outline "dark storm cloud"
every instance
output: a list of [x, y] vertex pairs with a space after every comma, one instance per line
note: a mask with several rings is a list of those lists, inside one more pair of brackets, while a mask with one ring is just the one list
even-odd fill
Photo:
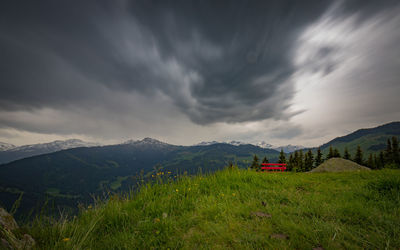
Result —
[[1, 72], [0, 108], [4, 110], [22, 110], [47, 107], [60, 109], [70, 105], [93, 105], [98, 97], [99, 89], [105, 88], [111, 91], [130, 91], [152, 96], [157, 93], [165, 94], [184, 113], [197, 123], [203, 124], [215, 122], [236, 122], [282, 117], [294, 93], [293, 84], [287, 81], [294, 70], [289, 53], [296, 35], [308, 24], [316, 19], [329, 5], [320, 1], [261, 1], [223, 2], [209, 1], [97, 1], [14, 1], [1, 4], [0, 62]]
[[[0, 110], [31, 110], [39, 108], [68, 109], [75, 106], [82, 108], [108, 103], [107, 99], [116, 92], [130, 92], [154, 98], [165, 97], [194, 122], [200, 124], [219, 122], [238, 122], [262, 120], [267, 118], [286, 119], [294, 114], [288, 112], [295, 90], [290, 78], [296, 70], [292, 58], [292, 50], [299, 34], [306, 27], [317, 20], [334, 3], [327, 1], [292, 1], [3, 1], [0, 5], [0, 69], [1, 73], [0, 100]], [[369, 13], [390, 5], [391, 1], [347, 1], [337, 15], [354, 12]], [[334, 52], [335, 48], [323, 48], [314, 56], [325, 57]], [[327, 62], [322, 70], [328, 73], [334, 70], [336, 62]], [[321, 66], [310, 64], [318, 71]], [[120, 103], [121, 107], [128, 104]]]

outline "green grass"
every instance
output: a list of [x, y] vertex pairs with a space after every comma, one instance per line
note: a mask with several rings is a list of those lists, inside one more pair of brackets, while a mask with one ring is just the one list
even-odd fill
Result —
[[[38, 249], [150, 249], [154, 248], [173, 249], [222, 249], [226, 248], [243, 249], [310, 249], [321, 246], [325, 249], [398, 249], [400, 245], [400, 170], [388, 170], [336, 173], [260, 173], [244, 170], [227, 170], [205, 176], [183, 177], [175, 182], [160, 184], [146, 185], [136, 194], [114, 196], [106, 203], [99, 203], [92, 208], [82, 210], [77, 217], [56, 221], [44, 218], [37, 219], [26, 231], [36, 239]], [[254, 216], [251, 212], [261, 212], [272, 215], [270, 218]], [[286, 235], [287, 239], [273, 238], [274, 234]]]

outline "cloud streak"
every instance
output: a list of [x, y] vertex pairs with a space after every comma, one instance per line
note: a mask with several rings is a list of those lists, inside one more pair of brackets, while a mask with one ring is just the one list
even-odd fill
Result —
[[[353, 87], [364, 80], [348, 73], [345, 78], [339, 78], [344, 66], [364, 72], [361, 67], [378, 70], [375, 79], [384, 76], [393, 79], [385, 83], [391, 89], [398, 74], [388, 69], [390, 65], [366, 55], [372, 64], [357, 61], [364, 50], [358, 45], [372, 29], [381, 31], [380, 38], [373, 37], [366, 41], [366, 49], [381, 48], [379, 41], [389, 41], [388, 49], [378, 49], [373, 57], [388, 56], [393, 63], [399, 49], [391, 42], [398, 38], [399, 31], [394, 26], [399, 23], [394, 14], [387, 14], [396, 4], [392, 1], [316, 1], [248, 1], [238, 2], [192, 1], [73, 1], [65, 2], [43, 1], [34, 3], [30, 1], [4, 2], [0, 4], [0, 51], [2, 56], [0, 60], [1, 79], [0, 92], [0, 128], [47, 134], [78, 134], [109, 139], [127, 136], [148, 136], [163, 137], [178, 127], [187, 133], [202, 132], [191, 140], [212, 135], [222, 138], [235, 136], [233, 132], [225, 133], [215, 127], [241, 127], [243, 132], [247, 123], [264, 124], [257, 132], [269, 138], [291, 139], [301, 136], [307, 123], [305, 119], [316, 107], [302, 91], [307, 87], [303, 82], [319, 81], [323, 83], [329, 78], [341, 79]], [[266, 124], [277, 121], [285, 123], [289, 132], [276, 131]], [[370, 80], [368, 92], [376, 88]], [[269, 127], [271, 135], [265, 132]], [[393, 20], [384, 20], [385, 16]]]

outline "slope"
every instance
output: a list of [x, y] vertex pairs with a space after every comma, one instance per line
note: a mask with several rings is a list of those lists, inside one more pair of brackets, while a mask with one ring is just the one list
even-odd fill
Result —
[[390, 170], [337, 173], [322, 173], [317, 175], [304, 173], [260, 173], [236, 169], [222, 171], [207, 176], [183, 177], [176, 182], [143, 186], [139, 193], [123, 196], [116, 196], [105, 204], [99, 203], [93, 208], [83, 209], [76, 219], [49, 224], [45, 218], [35, 222], [33, 227], [27, 228], [27, 232], [37, 240], [39, 249], [208, 249], [373, 249], [398, 249], [400, 245], [400, 212], [398, 191], [400, 191], [400, 171]]
[[386, 148], [387, 139], [392, 138], [390, 137], [395, 136], [400, 137], [400, 122], [393, 122], [391, 123], [385, 124], [377, 127], [365, 129], [360, 129], [354, 132], [342, 137], [338, 137], [320, 146], [323, 153], [327, 155], [329, 151], [329, 147], [331, 146], [338, 149], [342, 155], [346, 146], [353, 157], [359, 144], [364, 153], [364, 157], [370, 153], [376, 153]]
[[190, 147], [178, 146], [163, 143], [147, 138], [142, 141], [124, 144], [109, 146], [70, 149], [32, 157], [16, 161], [0, 166], [0, 205], [10, 208], [13, 203], [24, 192], [20, 213], [26, 213], [32, 208], [50, 198], [56, 207], [60, 207], [64, 209], [76, 209], [78, 203], [82, 202], [87, 203], [93, 200], [91, 195], [102, 195], [110, 191], [115, 192], [134, 188], [139, 180], [151, 178], [155, 166], [159, 164], [164, 172], [171, 172], [171, 177], [186, 172], [190, 174], [198, 173], [199, 169], [204, 172], [215, 171], [226, 165], [231, 161], [242, 167], [247, 167], [253, 154], [258, 154], [260, 158], [266, 155], [277, 158], [279, 153], [273, 150], [265, 149], [250, 145], [233, 146], [228, 144], [216, 144], [208, 146], [194, 146]]

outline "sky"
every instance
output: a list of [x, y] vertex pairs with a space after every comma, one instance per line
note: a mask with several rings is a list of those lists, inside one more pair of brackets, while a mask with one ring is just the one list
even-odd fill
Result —
[[92, 1], [17, 0], [0, 2], [0, 141], [19, 145], [46, 142], [58, 139], [76, 138], [105, 144], [150, 137], [173, 144], [190, 145], [203, 141], [223, 141], [238, 140], [251, 143], [265, 141], [274, 145], [294, 144], [308, 146], [316, 146], [360, 128], [372, 127], [400, 119], [400, 5], [398, 0], [288, 1], [194, 1], [114, 0]]

